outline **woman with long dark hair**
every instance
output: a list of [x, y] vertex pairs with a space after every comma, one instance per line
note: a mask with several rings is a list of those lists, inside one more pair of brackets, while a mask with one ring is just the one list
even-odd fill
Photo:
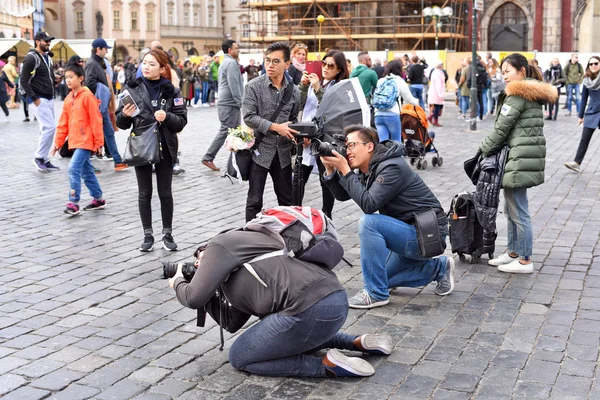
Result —
[[583, 129], [575, 160], [565, 163], [566, 167], [574, 171], [579, 172], [581, 163], [583, 160], [594, 132], [600, 125], [600, 56], [592, 56], [588, 62], [583, 81], [583, 87], [581, 101], [581, 105], [579, 111], [579, 125], [583, 124]]
[[[143, 133], [158, 121], [161, 147], [161, 161], [155, 165], [158, 192], [161, 205], [163, 248], [174, 252], [177, 248], [172, 235], [173, 201], [171, 186], [172, 182], [173, 168], [177, 158], [178, 146], [177, 133], [182, 131], [187, 123], [187, 109], [180, 90], [171, 83], [171, 71], [168, 58], [165, 52], [158, 50], [152, 50], [144, 56], [142, 63], [142, 77], [136, 79], [127, 83], [125, 88], [130, 94], [135, 103], [124, 106], [120, 103], [117, 113], [117, 124], [119, 128], [125, 130], [132, 128], [132, 132]], [[138, 206], [144, 232], [144, 241], [140, 246], [139, 250], [145, 252], [153, 251], [154, 245], [151, 204], [152, 192], [152, 165], [135, 167], [138, 189]]]
[[512, 273], [533, 273], [532, 255], [533, 239], [531, 218], [528, 207], [527, 189], [542, 184], [544, 180], [546, 149], [546, 142], [543, 131], [544, 121], [543, 103], [554, 103], [558, 96], [557, 90], [552, 85], [542, 82], [542, 76], [536, 68], [529, 65], [527, 59], [522, 55], [516, 53], [508, 56], [502, 61], [501, 68], [506, 87], [498, 97], [497, 112], [493, 131], [484, 140], [480, 145], [480, 150], [485, 157], [498, 153], [507, 144], [509, 148], [502, 184], [504, 191], [505, 209], [508, 225], [508, 251], [487, 263], [498, 267], [500, 271]]
[[[312, 119], [326, 90], [341, 80], [349, 78], [348, 67], [344, 53], [336, 50], [331, 50], [322, 58], [322, 73], [323, 79], [321, 80], [317, 74], [304, 72], [299, 87], [301, 95], [301, 103], [300, 107], [303, 111], [303, 121]], [[335, 199], [327, 187], [326, 189], [321, 181], [323, 209], [321, 210], [331, 219]], [[309, 178], [313, 165], [296, 166], [295, 174], [298, 172], [298, 168], [302, 168], [302, 179], [305, 185]], [[297, 205], [301, 203], [304, 196], [304, 190], [298, 199], [297, 189], [298, 181], [294, 176], [293, 185], [293, 195], [294, 199], [293, 203]], [[320, 175], [324, 174], [325, 168], [317, 156], [315, 159]]]

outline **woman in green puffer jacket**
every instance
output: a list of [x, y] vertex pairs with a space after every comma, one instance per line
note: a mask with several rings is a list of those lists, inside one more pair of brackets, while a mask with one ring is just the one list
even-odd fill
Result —
[[546, 151], [546, 142], [543, 133], [544, 122], [543, 104], [556, 102], [557, 95], [556, 89], [550, 85], [542, 82], [542, 76], [536, 68], [529, 66], [526, 57], [515, 53], [505, 58], [501, 64], [502, 75], [507, 85], [504, 91], [499, 95], [496, 119], [493, 130], [480, 145], [480, 149], [484, 156], [495, 154], [506, 145], [510, 147], [502, 184], [505, 200], [505, 212], [508, 222], [508, 251], [496, 258], [489, 261], [490, 265], [498, 266], [499, 271], [517, 273], [533, 273], [533, 264], [531, 260], [533, 241], [532, 225], [528, 207], [527, 189], [544, 183], [544, 175]]

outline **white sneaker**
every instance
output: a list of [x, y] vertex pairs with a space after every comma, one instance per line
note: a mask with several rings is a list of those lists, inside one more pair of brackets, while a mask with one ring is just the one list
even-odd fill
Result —
[[392, 353], [393, 345], [392, 339], [390, 335], [386, 334], [364, 334], [359, 337], [360, 341], [360, 346], [364, 352], [371, 354], [385, 355], [389, 355]]
[[331, 349], [327, 353], [323, 360], [324, 367], [337, 377], [364, 377], [373, 375], [375, 371], [373, 367], [366, 361], [360, 358], [352, 357], [347, 356], [335, 349]]
[[574, 161], [569, 161], [571, 162], [567, 162], [564, 164], [567, 168], [576, 172], [580, 172], [580, 164]]
[[499, 265], [498, 268], [499, 271], [510, 273], [515, 273], [528, 274], [533, 272], [533, 262], [526, 264], [520, 264], [519, 259], [515, 259], [515, 260], [509, 263], [510, 264]]
[[2, 121], [3, 122], [4, 122], [8, 123], [9, 121], [8, 116], [4, 115]]
[[499, 256], [499, 257], [489, 260], [488, 263], [489, 265], [496, 266], [508, 264], [514, 261], [514, 260], [518, 260], [518, 257], [512, 258], [508, 253], [504, 253]]

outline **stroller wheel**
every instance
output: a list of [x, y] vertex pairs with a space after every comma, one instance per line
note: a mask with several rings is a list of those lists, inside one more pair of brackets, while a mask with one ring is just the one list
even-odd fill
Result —
[[438, 165], [438, 159], [437, 157], [433, 157], [432, 160], [432, 166], [435, 167]]
[[427, 160], [424, 159], [421, 164], [421, 169], [425, 170], [427, 167]]
[[443, 159], [441, 156], [437, 158], [437, 162], [439, 168], [440, 167], [443, 165]]
[[417, 168], [418, 170], [422, 169], [422, 161], [420, 158], [417, 162]]

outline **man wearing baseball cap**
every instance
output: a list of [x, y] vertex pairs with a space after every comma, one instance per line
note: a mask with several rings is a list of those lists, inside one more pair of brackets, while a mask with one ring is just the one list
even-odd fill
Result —
[[100, 109], [103, 119], [104, 142], [108, 151], [113, 158], [116, 172], [127, 168], [127, 164], [123, 164], [117, 146], [114, 135], [114, 130], [109, 115], [109, 104], [113, 101], [112, 84], [109, 79], [106, 68], [105, 57], [110, 47], [103, 38], [97, 38], [92, 43], [91, 57], [87, 61], [85, 67], [85, 84], [95, 95], [101, 102]]
[[49, 155], [53, 142], [56, 127], [54, 109], [54, 99], [55, 79], [52, 66], [52, 61], [48, 54], [51, 42], [55, 38], [40, 30], [34, 37], [35, 48], [30, 49], [24, 59], [20, 79], [20, 85], [25, 92], [31, 108], [39, 123], [39, 138], [38, 147], [34, 157], [34, 164], [39, 171], [46, 172], [59, 169], [50, 162]]

